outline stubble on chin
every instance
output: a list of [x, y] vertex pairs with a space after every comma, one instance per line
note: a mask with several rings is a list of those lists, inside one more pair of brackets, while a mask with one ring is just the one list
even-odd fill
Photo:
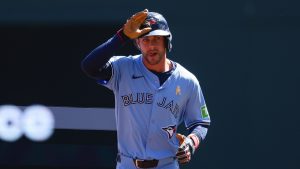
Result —
[[147, 53], [143, 53], [143, 57], [146, 63], [150, 65], [156, 65], [160, 63], [163, 58], [164, 57], [160, 54], [158, 52], [154, 59], [150, 57]]

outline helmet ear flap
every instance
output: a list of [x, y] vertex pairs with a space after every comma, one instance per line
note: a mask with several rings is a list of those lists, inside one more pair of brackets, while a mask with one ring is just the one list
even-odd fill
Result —
[[172, 47], [171, 40], [172, 39], [171, 35], [167, 37], [166, 38], [166, 46], [168, 50], [168, 52], [171, 52]]

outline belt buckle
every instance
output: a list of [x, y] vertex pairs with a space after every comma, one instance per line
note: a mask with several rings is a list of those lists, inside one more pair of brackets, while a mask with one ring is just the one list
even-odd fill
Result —
[[135, 166], [139, 168], [141, 168], [139, 164], [141, 163], [139, 162], [144, 162], [144, 160], [139, 159], [135, 159], [134, 162], [135, 162]]

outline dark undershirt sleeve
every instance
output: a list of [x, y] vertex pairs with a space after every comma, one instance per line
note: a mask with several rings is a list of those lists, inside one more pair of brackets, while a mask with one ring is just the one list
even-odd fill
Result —
[[112, 74], [112, 68], [108, 61], [113, 55], [116, 50], [124, 44], [129, 41], [129, 39], [123, 32], [121, 28], [114, 36], [107, 41], [96, 48], [92, 51], [82, 60], [81, 65], [82, 70], [90, 77], [93, 78], [97, 80], [109, 80]]

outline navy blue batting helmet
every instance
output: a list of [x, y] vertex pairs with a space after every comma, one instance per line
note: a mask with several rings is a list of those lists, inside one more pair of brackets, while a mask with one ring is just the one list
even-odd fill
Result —
[[156, 12], [148, 12], [147, 16], [144, 22], [141, 26], [140, 28], [150, 27], [152, 28], [150, 32], [149, 32], [142, 36], [153, 36], [157, 35], [162, 36], [166, 36], [167, 42], [166, 46], [167, 46], [168, 51], [170, 52], [172, 47], [171, 41], [172, 39], [172, 35], [169, 28], [168, 24], [165, 18], [160, 14]]

